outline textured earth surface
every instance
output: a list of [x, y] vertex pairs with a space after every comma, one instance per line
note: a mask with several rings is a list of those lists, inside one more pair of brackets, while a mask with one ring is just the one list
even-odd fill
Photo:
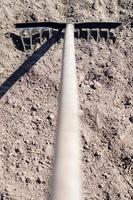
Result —
[[[59, 91], [60, 74], [62, 57], [63, 42], [62, 38], [59, 42], [44, 41], [44, 45], [33, 54], [30, 52], [27, 57], [23, 51], [18, 32], [14, 29], [14, 24], [20, 22], [43, 21], [77, 21], [81, 22], [90, 21], [122, 21], [123, 24], [115, 42], [109, 41], [105, 41], [103, 37], [100, 42], [96, 42], [93, 37], [87, 42], [85, 38], [75, 39], [77, 69], [80, 101], [81, 136], [82, 140], [81, 148], [82, 190], [82, 199], [87, 200], [129, 200], [133, 199], [133, 1], [131, 0], [98, 0], [94, 1], [82, 0], [67, 2], [67, 0], [53, 0], [52, 2], [48, 0], [41, 1], [29, 0], [0, 0], [0, 93], [1, 97], [0, 102], [0, 200], [38, 200], [48, 199], [51, 193], [49, 186], [52, 180], [52, 176], [54, 157], [54, 149], [56, 125], [56, 120], [58, 104], [57, 100]], [[38, 49], [38, 43], [33, 48]]]

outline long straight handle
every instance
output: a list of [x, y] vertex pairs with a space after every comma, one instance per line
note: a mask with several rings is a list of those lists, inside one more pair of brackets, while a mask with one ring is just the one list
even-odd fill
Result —
[[61, 87], [59, 103], [59, 111], [57, 132], [56, 143], [56, 154], [55, 158], [56, 162], [54, 174], [54, 178], [53, 193], [52, 200], [80, 200], [80, 143], [79, 120], [79, 106], [77, 82], [76, 73], [75, 50], [74, 43], [74, 25], [68, 23], [66, 27], [65, 38], [63, 56], [63, 61], [61, 77]]

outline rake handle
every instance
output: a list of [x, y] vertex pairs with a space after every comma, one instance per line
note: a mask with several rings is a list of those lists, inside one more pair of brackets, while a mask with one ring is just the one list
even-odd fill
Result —
[[75, 51], [74, 42], [74, 25], [68, 24], [66, 27], [65, 36], [63, 56], [63, 62], [61, 76], [61, 86], [59, 102], [59, 109], [57, 133], [56, 154], [55, 158], [56, 162], [54, 174], [54, 180], [53, 193], [52, 200], [80, 200], [80, 144], [79, 121], [79, 106], [77, 82], [76, 73]]

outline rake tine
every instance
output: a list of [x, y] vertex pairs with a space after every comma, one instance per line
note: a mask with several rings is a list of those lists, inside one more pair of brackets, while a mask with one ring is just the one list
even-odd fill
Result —
[[52, 35], [52, 29], [51, 28], [47, 31], [49, 32], [49, 37], [48, 35], [49, 39], [50, 39]]
[[23, 31], [21, 31], [20, 34], [20, 36], [22, 43], [24, 51], [25, 53], [26, 51], [26, 49], [24, 40], [23, 35]]
[[110, 29], [107, 29], [107, 42], [109, 40], [110, 36]]
[[97, 42], [101, 41], [100, 40], [100, 30], [101, 29], [97, 28]]
[[32, 29], [29, 30], [30, 38], [30, 47], [32, 50]]
[[90, 29], [87, 29], [87, 41], [89, 41], [90, 37]]
[[77, 29], [77, 36], [79, 39], [80, 35], [80, 29]]

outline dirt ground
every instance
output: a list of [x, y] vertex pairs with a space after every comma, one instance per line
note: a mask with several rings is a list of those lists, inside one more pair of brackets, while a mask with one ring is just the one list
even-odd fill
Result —
[[83, 38], [75, 40], [78, 81], [79, 85], [80, 103], [81, 133], [82, 142], [81, 147], [81, 154], [82, 160], [81, 164], [82, 174], [82, 199], [87, 200], [129, 200], [133, 199], [133, 0], [93, 0], [74, 0], [68, 3], [67, 0], [37, 0], [0, 0], [0, 93], [1, 97], [0, 102], [0, 200], [47, 200], [51, 193], [49, 187], [52, 177], [54, 155], [55, 131], [57, 111], [58, 104], [57, 99], [59, 91], [60, 73], [62, 56], [63, 40], [57, 43], [52, 44], [46, 41], [43, 48], [29, 57], [23, 52], [20, 41], [19, 34], [15, 29], [14, 24], [19, 22], [42, 21], [57, 21], [66, 22], [69, 16], [69, 21], [122, 21], [123, 24], [115, 42], [102, 40], [98, 43], [92, 38], [88, 42]]

